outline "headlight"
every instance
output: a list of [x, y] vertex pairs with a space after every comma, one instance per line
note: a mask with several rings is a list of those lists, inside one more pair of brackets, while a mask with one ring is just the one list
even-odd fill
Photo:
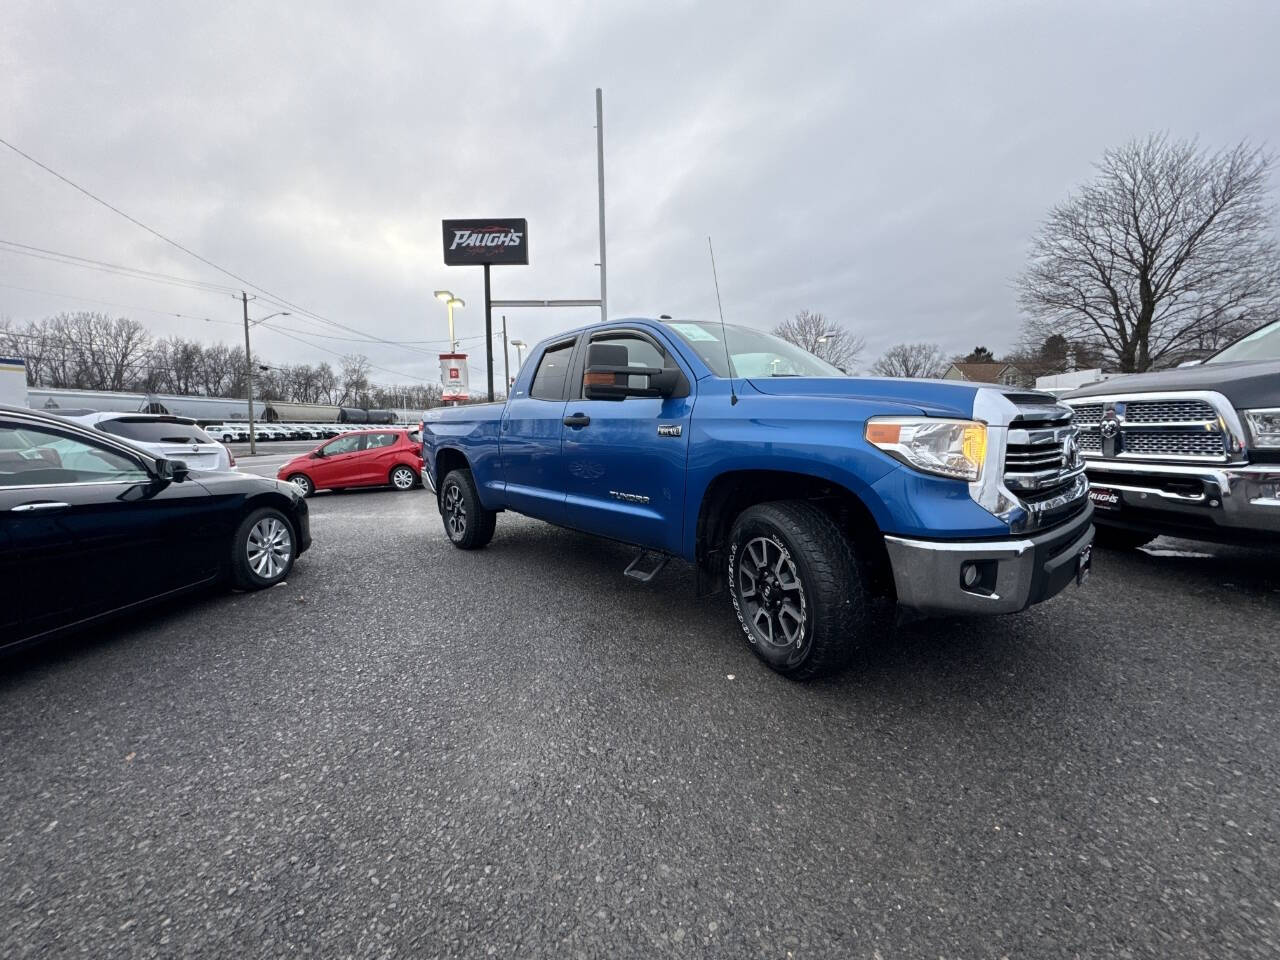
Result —
[[1259, 448], [1280, 448], [1280, 408], [1267, 408], [1242, 411], [1246, 423], [1252, 438], [1252, 445]]
[[865, 435], [868, 442], [913, 468], [929, 473], [973, 482], [980, 478], [985, 460], [988, 430], [983, 422], [926, 418], [874, 417], [867, 422]]

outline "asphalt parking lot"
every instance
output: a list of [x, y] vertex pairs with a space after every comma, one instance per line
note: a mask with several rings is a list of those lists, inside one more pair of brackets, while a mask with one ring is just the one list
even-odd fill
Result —
[[1099, 552], [1089, 585], [1013, 618], [916, 623], [874, 643], [844, 676], [803, 686], [775, 677], [746, 651], [725, 600], [693, 600], [689, 569], [672, 564], [650, 585], [624, 580], [625, 548], [504, 514], [489, 550], [465, 555], [447, 544], [427, 492], [320, 494], [312, 500], [314, 545], [285, 584], [261, 594], [205, 596], [0, 663], [0, 957], [106, 956], [609, 957], [1273, 957], [1280, 953], [1280, 554], [1159, 541], [1150, 554]]

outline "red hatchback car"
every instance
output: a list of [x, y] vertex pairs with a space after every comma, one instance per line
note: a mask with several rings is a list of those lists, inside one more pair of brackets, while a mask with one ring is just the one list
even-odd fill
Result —
[[349, 432], [327, 441], [306, 454], [297, 457], [283, 465], [276, 477], [293, 482], [306, 497], [320, 489], [342, 489], [352, 487], [389, 485], [398, 491], [409, 491], [419, 482], [423, 465], [420, 435], [418, 429], [385, 428]]

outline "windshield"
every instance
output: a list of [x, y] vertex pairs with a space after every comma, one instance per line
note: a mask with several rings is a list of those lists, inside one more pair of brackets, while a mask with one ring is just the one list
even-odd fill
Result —
[[[845, 377], [845, 373], [835, 366], [776, 336], [751, 328], [707, 322], [673, 321], [665, 324], [681, 336], [716, 375], [755, 378], [772, 377]], [[732, 361], [732, 372], [726, 364], [725, 342], [721, 330], [727, 337], [728, 352]]]
[[1204, 362], [1208, 364], [1244, 361], [1271, 360], [1280, 359], [1280, 321], [1275, 321], [1241, 338]]
[[215, 442], [197, 425], [175, 420], [139, 418], [137, 419], [109, 419], [100, 421], [97, 425], [102, 431], [120, 436], [130, 440], [146, 443], [211, 444]]

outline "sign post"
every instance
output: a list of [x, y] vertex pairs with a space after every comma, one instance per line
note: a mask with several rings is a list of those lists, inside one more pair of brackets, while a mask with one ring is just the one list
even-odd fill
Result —
[[[488, 401], [494, 401], [493, 364], [492, 307], [490, 269], [492, 265], [528, 265], [528, 231], [526, 219], [502, 219], [463, 219], [442, 221], [444, 262], [448, 266], [467, 266], [482, 265], [484, 269], [486, 354]], [[442, 371], [446, 359], [442, 356]]]

